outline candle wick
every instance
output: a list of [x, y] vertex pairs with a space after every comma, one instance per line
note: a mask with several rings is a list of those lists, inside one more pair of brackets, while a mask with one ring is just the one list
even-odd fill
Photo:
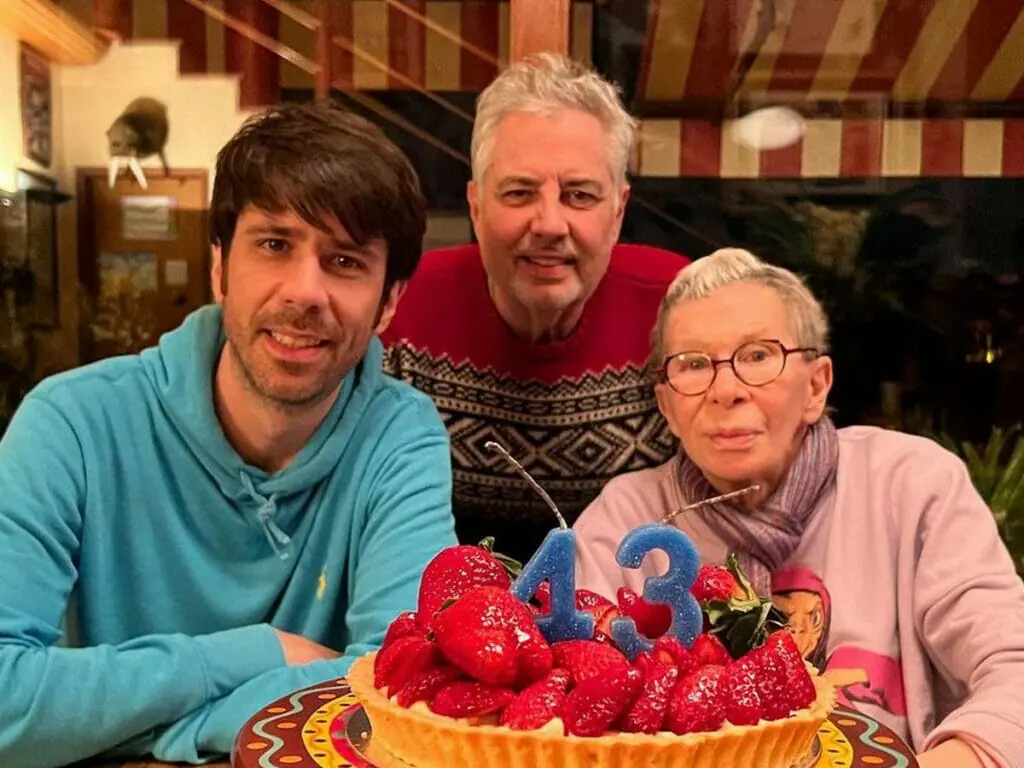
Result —
[[669, 523], [676, 517], [685, 512], [732, 498], [754, 492], [760, 489], [759, 484], [754, 484], [741, 489], [686, 505], [667, 515], [660, 521], [663, 523]]
[[485, 443], [485, 447], [493, 451], [500, 453], [541, 497], [554, 513], [561, 529], [566, 530], [568, 526], [564, 518], [554, 502], [544, 489], [543, 489], [516, 459], [501, 445], [494, 441], [489, 441]]

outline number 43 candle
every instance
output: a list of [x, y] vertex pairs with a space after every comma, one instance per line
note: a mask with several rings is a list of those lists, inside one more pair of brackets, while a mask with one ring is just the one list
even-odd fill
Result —
[[[551, 498], [514, 458], [501, 446], [491, 440], [485, 447], [501, 453], [539, 494], [553, 511], [560, 527], [549, 532], [538, 550], [525, 566], [511, 588], [512, 593], [523, 602], [528, 601], [545, 581], [550, 584], [550, 609], [548, 615], [536, 617], [537, 625], [549, 642], [594, 638], [594, 617], [588, 612], [576, 609], [575, 532], [570, 529]], [[699, 569], [699, 555], [690, 538], [674, 526], [657, 523], [639, 527], [626, 535], [618, 547], [616, 558], [621, 567], [634, 569], [639, 568], [646, 554], [655, 549], [663, 550], [669, 558], [669, 568], [664, 575], [646, 579], [642, 596], [650, 602], [668, 604], [672, 613], [670, 632], [689, 648], [702, 628], [703, 619], [700, 608], [690, 591]], [[613, 639], [626, 656], [632, 659], [643, 650], [650, 650], [654, 644], [639, 633], [633, 620], [624, 616], [613, 620], [611, 627]]]

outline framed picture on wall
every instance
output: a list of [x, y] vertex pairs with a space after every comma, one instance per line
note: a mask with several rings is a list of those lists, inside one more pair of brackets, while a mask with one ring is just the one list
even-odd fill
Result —
[[23, 154], [45, 167], [50, 166], [52, 159], [52, 110], [50, 62], [38, 52], [22, 42], [20, 52], [20, 81], [23, 139]]

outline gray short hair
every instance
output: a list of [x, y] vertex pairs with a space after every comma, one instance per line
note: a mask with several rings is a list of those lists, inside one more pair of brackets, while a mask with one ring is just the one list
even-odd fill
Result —
[[801, 278], [787, 269], [763, 262], [747, 250], [736, 248], [724, 248], [695, 261], [681, 270], [670, 286], [661, 304], [652, 337], [650, 361], [653, 369], [660, 367], [666, 354], [664, 336], [668, 315], [680, 303], [686, 300], [703, 298], [716, 289], [735, 282], [753, 282], [772, 288], [781, 296], [788, 313], [798, 347], [814, 347], [822, 353], [827, 352], [829, 329], [827, 317], [822, 306], [806, 286]]
[[510, 112], [527, 112], [548, 115], [564, 109], [580, 110], [596, 117], [603, 126], [607, 137], [610, 172], [617, 186], [625, 185], [628, 166], [636, 143], [637, 123], [624, 108], [619, 89], [589, 68], [564, 56], [551, 53], [533, 54], [514, 63], [503, 71], [487, 86], [478, 99], [471, 144], [472, 171], [474, 180], [480, 183], [489, 165], [495, 132], [502, 118]]

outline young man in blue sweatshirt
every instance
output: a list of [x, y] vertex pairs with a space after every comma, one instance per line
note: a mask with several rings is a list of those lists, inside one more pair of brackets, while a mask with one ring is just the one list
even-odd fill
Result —
[[[345, 673], [351, 661], [378, 645], [391, 618], [414, 607], [421, 570], [438, 551], [455, 543], [450, 506], [450, 463], [447, 433], [429, 398], [381, 374], [380, 333], [419, 260], [426, 207], [415, 173], [405, 157], [372, 124], [335, 107], [294, 104], [250, 120], [219, 154], [211, 210], [215, 304], [199, 310], [143, 354], [107, 360], [47, 379], [24, 400], [0, 443], [0, 765], [9, 768], [57, 766], [95, 755], [153, 755], [159, 760], [197, 762], [229, 752], [237, 732], [251, 714], [278, 696]], [[77, 639], [63, 638], [63, 619], [73, 599]]]

